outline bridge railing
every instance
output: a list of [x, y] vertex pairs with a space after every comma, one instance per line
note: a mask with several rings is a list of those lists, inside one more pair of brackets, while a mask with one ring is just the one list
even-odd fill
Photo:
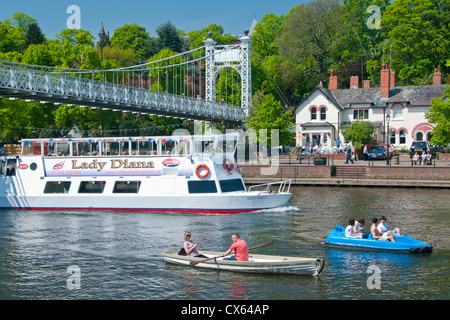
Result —
[[167, 114], [172, 116], [176, 114], [183, 118], [192, 118], [210, 120], [222, 119], [226, 121], [245, 122], [245, 112], [242, 108], [225, 104], [190, 97], [112, 83], [72, 76], [65, 73], [55, 72], [47, 72], [9, 65], [0, 62], [0, 88], [2, 96], [19, 96], [40, 94], [36, 99], [41, 100], [47, 96], [53, 102], [95, 106], [107, 109], [131, 110], [146, 113]]

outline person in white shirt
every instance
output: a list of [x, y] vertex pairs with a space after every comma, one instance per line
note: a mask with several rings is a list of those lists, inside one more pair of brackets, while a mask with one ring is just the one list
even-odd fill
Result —
[[383, 234], [379, 231], [376, 225], [377, 221], [378, 223], [378, 218], [374, 217], [375, 218], [372, 218], [371, 234], [373, 239], [376, 240], [378, 239], [384, 241], [389, 240], [393, 242], [395, 242], [395, 239], [391, 231], [389, 231]]
[[[387, 220], [385, 216], [381, 216], [380, 219], [380, 224], [378, 224], [377, 228], [381, 234], [384, 234], [390, 231], [389, 228], [389, 227], [386, 222], [386, 220]], [[399, 228], [395, 228], [392, 232], [392, 235], [395, 236], [400, 236], [400, 230]]]
[[354, 232], [355, 223], [355, 219], [354, 218], [350, 218], [349, 221], [349, 225], [346, 227], [345, 232], [345, 236], [348, 237], [362, 238], [363, 237], [362, 233], [357, 234], [357, 233]]

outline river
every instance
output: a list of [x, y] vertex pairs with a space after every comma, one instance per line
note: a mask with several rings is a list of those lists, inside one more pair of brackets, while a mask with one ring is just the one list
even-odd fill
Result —
[[[450, 256], [449, 221], [450, 198], [448, 190], [435, 189], [317, 187], [296, 187], [291, 188], [293, 196], [288, 207], [258, 212], [230, 215], [217, 215], [80, 211], [36, 211], [0, 210], [0, 299], [13, 300], [137, 299], [166, 300], [247, 300], [293, 300], [378, 299], [393, 300], [416, 299], [449, 299], [449, 260]], [[182, 246], [184, 231], [191, 231], [193, 240], [200, 243], [199, 249], [225, 251], [231, 244], [231, 235], [237, 231], [250, 247], [273, 240], [274, 246], [256, 250], [260, 253], [325, 258], [326, 264], [320, 276], [242, 274], [176, 266], [164, 263], [161, 251]], [[324, 242], [328, 233], [337, 223], [346, 226], [349, 217], [364, 218], [369, 229], [371, 217], [385, 215], [390, 227], [399, 227], [403, 233], [432, 244], [435, 250], [430, 254], [405, 254], [330, 248]]]

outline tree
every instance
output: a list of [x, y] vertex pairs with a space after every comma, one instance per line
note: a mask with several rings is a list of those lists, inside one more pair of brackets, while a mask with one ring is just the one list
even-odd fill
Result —
[[252, 102], [252, 106], [247, 119], [247, 124], [250, 128], [255, 130], [258, 135], [260, 129], [267, 129], [267, 146], [271, 146], [271, 129], [279, 129], [279, 141], [280, 145], [291, 145], [293, 141], [292, 139], [294, 135], [292, 132], [293, 124], [291, 116], [289, 116], [289, 112], [284, 112], [281, 103], [275, 99], [275, 97], [271, 94], [267, 94], [261, 90], [253, 94]]
[[297, 69], [312, 79], [316, 86], [324, 78], [330, 63], [330, 54], [336, 41], [342, 34], [342, 8], [339, 4], [339, 0], [315, 0], [305, 4], [301, 4], [293, 8], [285, 18], [282, 31], [279, 40], [279, 50], [282, 60], [286, 61], [285, 66]]
[[159, 37], [158, 45], [160, 50], [164, 48], [168, 48], [175, 52], [181, 52], [183, 43], [181, 37], [180, 37], [176, 28], [170, 21], [162, 24], [157, 27], [156, 32]]
[[386, 13], [382, 16], [381, 23], [381, 28], [386, 37], [386, 50], [392, 58], [390, 66], [394, 66], [396, 72], [399, 80], [406, 84], [410, 84], [414, 78], [422, 78], [436, 68], [439, 68], [444, 75], [450, 72], [449, 68], [444, 65], [450, 51], [450, 1], [428, 0], [396, 0], [386, 8]]
[[129, 49], [133, 50], [136, 56], [137, 60], [136, 62], [142, 62], [146, 60], [153, 55], [157, 53], [156, 47], [154, 41], [144, 27], [140, 26], [136, 24], [125, 24], [125, 25], [114, 30], [114, 34], [111, 38], [111, 45], [120, 47], [123, 49]]
[[256, 24], [254, 33], [252, 36], [252, 48], [262, 59], [266, 57], [278, 54], [278, 48], [277, 39], [281, 30], [284, 19], [284, 15], [277, 16], [271, 13], [265, 15], [260, 22]]
[[29, 45], [34, 44], [41, 44], [45, 42], [45, 37], [37, 23], [33, 23], [29, 25], [27, 31], [25, 35], [25, 40], [24, 44], [25, 50]]
[[353, 145], [354, 145], [356, 149], [360, 149], [363, 145], [368, 143], [373, 140], [373, 134], [376, 129], [370, 122], [366, 121], [354, 121], [350, 127], [346, 128], [343, 134], [346, 141], [351, 141]]
[[433, 130], [432, 135], [431, 142], [436, 145], [447, 145], [450, 141], [450, 85], [447, 85], [444, 92], [445, 98], [443, 97], [434, 98], [431, 106], [429, 110], [426, 114], [426, 118], [432, 123], [436, 125], [435, 129]]

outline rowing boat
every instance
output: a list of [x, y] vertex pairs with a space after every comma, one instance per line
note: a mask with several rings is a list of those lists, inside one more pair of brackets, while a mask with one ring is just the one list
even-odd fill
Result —
[[[210, 258], [217, 257], [216, 258], [196, 264], [195, 267], [210, 269], [233, 271], [238, 272], [261, 273], [301, 274], [313, 275], [317, 275], [322, 271], [324, 264], [324, 259], [283, 256], [255, 254], [250, 254], [249, 261], [241, 261], [225, 260], [219, 256], [224, 252], [206, 251], [202, 251], [201, 254]], [[200, 261], [205, 259], [194, 257], [179, 255], [177, 250], [167, 250], [161, 254], [166, 262], [179, 265], [189, 266], [192, 261]]]
[[371, 250], [377, 250], [410, 253], [431, 253], [434, 247], [427, 243], [405, 235], [399, 236], [395, 236], [395, 242], [389, 241], [388, 240], [384, 241], [377, 239], [373, 239], [371, 235], [366, 238], [345, 237], [345, 228], [339, 225], [336, 225], [335, 229], [331, 231], [327, 238], [326, 244], [334, 246], [346, 247], [353, 248]]

